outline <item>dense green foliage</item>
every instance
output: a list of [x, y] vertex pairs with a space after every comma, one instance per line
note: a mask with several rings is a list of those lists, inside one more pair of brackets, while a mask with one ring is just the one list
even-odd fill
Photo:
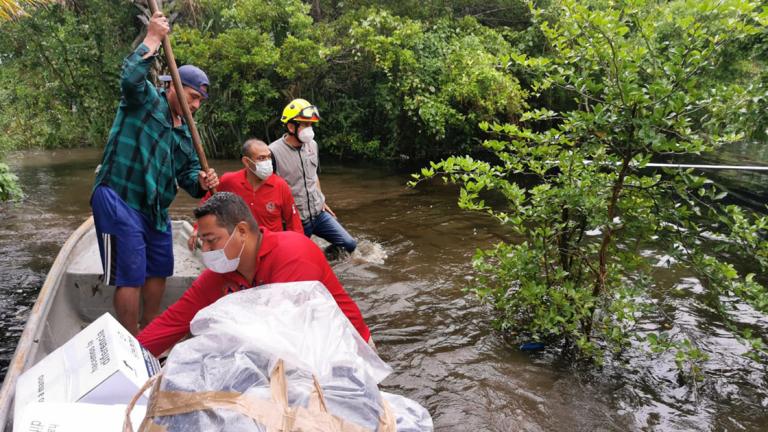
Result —
[[12, 173], [7, 165], [0, 162], [0, 202], [14, 200], [21, 197], [22, 193], [17, 183], [17, 177]]
[[41, 8], [26, 18], [2, 24], [2, 35], [0, 39], [0, 78], [4, 84], [0, 89], [0, 148], [80, 146], [103, 143], [115, 111], [119, 90], [117, 85], [121, 60], [136, 35], [133, 26], [129, 25], [133, 11], [121, 1], [80, 1], [76, 9], [57, 4]]
[[[340, 156], [390, 159], [439, 157], [457, 150], [470, 152], [479, 148], [476, 124], [496, 118], [512, 120], [523, 110], [525, 96], [516, 77], [505, 69], [521, 34], [512, 29], [526, 29], [529, 15], [520, 0], [481, 3], [467, 0], [446, 7], [444, 2], [380, 2], [303, 2], [299, 0], [201, 0], [194, 2], [170, 2], [167, 12], [173, 12], [176, 24], [172, 36], [178, 62], [193, 63], [205, 69], [212, 79], [211, 98], [197, 116], [210, 154], [234, 155], [243, 139], [252, 135], [272, 140], [284, 132], [278, 120], [281, 109], [292, 97], [305, 97], [320, 107], [323, 121], [318, 132], [324, 152]], [[45, 8], [28, 17], [2, 25], [0, 80], [11, 84], [0, 91], [0, 148], [102, 145], [117, 104], [120, 61], [140, 37], [139, 9], [125, 1], [78, 0]]]
[[214, 83], [213, 99], [200, 116], [210, 142], [219, 153], [232, 153], [246, 136], [255, 135], [273, 139], [283, 132], [277, 120], [282, 106], [292, 97], [305, 97], [320, 107], [324, 122], [320, 124], [322, 149], [329, 154], [378, 158], [421, 158], [445, 154], [457, 149], [470, 151], [475, 145], [476, 124], [480, 121], [513, 116], [521, 112], [523, 94], [515, 77], [504, 70], [502, 61], [514, 50], [503, 34], [469, 17], [457, 18], [448, 13], [440, 14], [430, 22], [396, 15], [384, 7], [368, 6], [350, 7], [333, 20], [312, 21], [310, 6], [298, 0], [225, 2], [218, 0], [200, 1], [203, 16], [210, 17], [209, 25], [182, 27], [174, 35], [178, 58], [198, 65], [209, 72]]
[[[521, 236], [522, 243], [499, 243], [494, 249], [478, 252], [474, 262], [480, 278], [474, 291], [501, 312], [500, 326], [540, 340], [565, 340], [590, 357], [606, 349], [617, 353], [639, 336], [652, 350], [675, 349], [679, 363], [696, 377], [703, 355], [694, 341], [680, 335], [636, 332], [636, 324], [643, 314], [656, 307], [653, 294], [661, 289], [652, 278], [653, 266], [643, 252], [651, 247], [697, 272], [709, 291], [711, 304], [730, 323], [733, 306], [722, 297], [735, 294], [761, 312], [768, 312], [768, 292], [754, 277], [721, 260], [725, 255], [759, 261], [759, 269], [766, 270], [768, 245], [763, 238], [767, 220], [740, 208], [721, 204], [725, 195], [709, 181], [688, 171], [671, 170], [665, 173], [643, 168], [651, 160], [712, 153], [723, 144], [742, 138], [732, 113], [748, 109], [756, 95], [740, 82], [750, 77], [750, 69], [727, 63], [734, 47], [765, 31], [767, 17], [756, 2], [683, 0], [664, 2], [638, 0], [622, 2], [561, 0], [556, 3], [558, 14], [537, 12], [536, 20], [549, 45], [545, 58], [514, 57], [515, 62], [532, 76], [530, 91], [544, 101], [550, 92], [571, 95], [573, 108], [544, 107], [525, 112], [517, 123], [485, 123], [482, 128], [497, 138], [482, 144], [496, 155], [493, 163], [466, 156], [448, 158], [423, 169], [417, 180], [439, 175], [462, 186], [459, 201], [461, 208], [487, 212]], [[763, 341], [746, 330], [745, 335], [757, 356], [767, 353]]]
[[[218, 156], [234, 156], [245, 137], [257, 136], [271, 141], [283, 132], [278, 116], [285, 103], [293, 97], [306, 97], [320, 107], [323, 118], [319, 137], [324, 152], [338, 156], [389, 159], [438, 157], [456, 150], [471, 151], [478, 147], [476, 124], [498, 118], [512, 119], [524, 108], [524, 95], [514, 75], [505, 72], [504, 65], [513, 49], [514, 29], [526, 29], [529, 14], [519, 0], [488, 2], [463, 1], [446, 8], [444, 1], [416, 2], [405, 0], [383, 4], [367, 1], [306, 3], [299, 0], [204, 0], [164, 2], [175, 24], [172, 36], [178, 61], [204, 67], [213, 81], [210, 99], [197, 116], [208, 153]], [[142, 39], [144, 2], [119, 0], [75, 0], [53, 4], [0, 24], [0, 156], [11, 149], [47, 147], [103, 146], [119, 97], [118, 83], [122, 58]], [[2, 189], [15, 190], [7, 175]]]
[[[351, 40], [341, 44], [351, 48], [350, 67], [364, 69], [357, 72], [372, 77], [362, 82], [354, 80], [336, 91], [345, 96], [325, 95], [343, 114], [344, 128], [358, 133], [370, 157], [379, 154], [386, 157], [403, 156], [421, 158], [457, 151], [472, 151], [475, 145], [476, 123], [497, 118], [511, 118], [522, 111], [524, 96], [517, 79], [497, 66], [513, 49], [500, 34], [479, 24], [472, 18], [457, 20], [440, 19], [432, 25], [394, 16], [382, 10], [364, 10], [350, 26], [347, 35]], [[356, 140], [353, 132], [334, 139], [339, 150], [344, 150], [345, 139], [354, 149]]]

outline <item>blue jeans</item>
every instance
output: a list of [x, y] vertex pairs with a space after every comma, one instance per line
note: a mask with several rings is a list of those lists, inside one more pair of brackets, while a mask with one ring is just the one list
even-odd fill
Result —
[[326, 211], [322, 211], [320, 214], [311, 219], [306, 220], [302, 222], [305, 235], [310, 238], [313, 234], [331, 243], [332, 246], [343, 248], [350, 253], [356, 249], [356, 242], [337, 220]]

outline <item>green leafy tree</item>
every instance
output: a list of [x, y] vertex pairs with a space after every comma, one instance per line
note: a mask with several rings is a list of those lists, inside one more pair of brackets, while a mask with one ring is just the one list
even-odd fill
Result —
[[319, 106], [323, 116], [321, 142], [324, 152], [342, 156], [363, 156], [371, 158], [421, 157], [445, 155], [450, 148], [476, 149], [474, 125], [481, 121], [501, 117], [513, 118], [522, 111], [524, 94], [515, 78], [503, 70], [511, 47], [501, 33], [482, 25], [474, 18], [440, 18], [433, 24], [396, 16], [382, 8], [351, 8], [333, 21], [315, 22], [311, 15], [311, 5], [297, 0], [253, 0], [241, 1], [207, 0], [199, 3], [202, 20], [175, 28], [173, 34], [176, 56], [182, 62], [195, 63], [208, 72], [212, 80], [211, 100], [203, 108], [199, 117], [209, 150], [215, 154], [235, 154], [240, 142], [250, 134], [272, 139], [283, 132], [278, 116], [285, 103], [293, 97], [304, 97]]
[[[17, 178], [10, 170], [6, 164], [0, 162], [0, 202], [18, 199], [22, 196], [22, 192], [17, 182]], [[47, 1], [27, 1], [23, 2], [11, 0], [0, 0], [0, 23], [20, 18], [26, 15], [25, 7], [33, 7], [48, 3]], [[0, 159], [1, 161], [6, 150], [4, 146], [0, 142]], [[0, 95], [0, 101], [4, 100]], [[0, 58], [0, 65], [2, 62], [2, 58]], [[0, 75], [0, 80], [2, 80], [2, 75]]]
[[[513, 54], [511, 68], [532, 74], [531, 92], [542, 100], [551, 92], [571, 95], [573, 109], [556, 111], [545, 107], [524, 113], [515, 124], [482, 123], [482, 129], [496, 137], [483, 143], [495, 155], [492, 162], [460, 156], [447, 158], [414, 175], [417, 181], [437, 175], [461, 185], [459, 207], [486, 212], [514, 230], [521, 240], [476, 253], [474, 264], [480, 277], [473, 291], [500, 311], [499, 327], [541, 340], [563, 340], [600, 362], [603, 350], [618, 352], [641, 333], [634, 331], [638, 318], [654, 306], [649, 292], [654, 289], [651, 264], [640, 252], [652, 246], [696, 270], [711, 293], [711, 301], [727, 320], [729, 306], [721, 302], [719, 294], [734, 293], [766, 313], [766, 289], [752, 276], [720, 259], [725, 252], [755, 258], [763, 269], [766, 263], [765, 220], [737, 207], [720, 204], [725, 195], [709, 181], [689, 171], [658, 172], [644, 167], [653, 158], [662, 160], [711, 153], [723, 144], [742, 138], [724, 123], [728, 112], [739, 109], [750, 99], [744, 90], [724, 95], [709, 84], [731, 46], [764, 30], [767, 17], [758, 2], [681, 0], [666, 2], [639, 0], [617, 2], [560, 0], [548, 13], [533, 9], [538, 26], [547, 39], [548, 55], [539, 59]], [[653, 350], [674, 349], [681, 367], [697, 378], [704, 356], [694, 340], [653, 333], [645, 338]], [[764, 352], [761, 337], [745, 333], [751, 347]], [[715, 249], [708, 248], [714, 232], [722, 237]]]
[[[524, 108], [525, 93], [514, 76], [506, 73], [503, 66], [513, 49], [500, 33], [482, 25], [472, 18], [453, 19], [443, 18], [432, 24], [396, 16], [384, 9], [368, 7], [346, 15], [332, 24], [338, 36], [332, 43], [339, 47], [329, 61], [337, 67], [329, 70], [331, 80], [336, 84], [329, 93], [324, 85], [320, 89], [321, 99], [328, 101], [334, 116], [329, 123], [330, 130], [350, 130], [349, 134], [338, 134], [325, 142], [332, 152], [339, 153], [357, 146], [370, 155], [387, 158], [404, 157], [419, 159], [447, 154], [451, 151], [475, 151], [479, 145], [474, 139], [474, 125], [481, 121], [496, 118], [515, 118]], [[358, 78], [344, 80], [341, 74]]]
[[0, 128], [6, 132], [0, 136], [0, 147], [12, 148], [33, 147], [66, 147], [104, 144], [119, 98], [119, 77], [121, 60], [129, 50], [135, 35], [134, 7], [118, 0], [108, 1], [84, 0], [67, 4], [55, 4], [39, 9], [29, 16], [1, 24], [0, 49], [3, 82], [8, 84], [0, 93]]
[[324, 19], [328, 20], [337, 19], [342, 15], [350, 11], [374, 7], [383, 8], [395, 15], [427, 22], [431, 22], [447, 18], [454, 18], [473, 17], [485, 25], [496, 27], [502, 26], [518, 30], [526, 28], [530, 25], [530, 16], [528, 8], [525, 2], [521, 0], [494, 0], [488, 1], [466, 0], [453, 0], [449, 2], [442, 0], [391, 0], [384, 2], [373, 0], [346, 0], [342, 2], [334, 0], [312, 0], [312, 15], [317, 20]]
[[21, 198], [22, 192], [17, 182], [18, 178], [11, 172], [9, 167], [4, 163], [0, 162], [0, 203]]
[[210, 151], [215, 154], [235, 154], [243, 140], [252, 134], [266, 138], [270, 136], [283, 105], [292, 95], [301, 93], [301, 89], [292, 87], [293, 83], [300, 83], [303, 77], [322, 66], [325, 53], [323, 45], [308, 38], [313, 23], [309, 13], [309, 6], [298, 0], [247, 0], [238, 2], [215, 0], [199, 1], [202, 14], [207, 20], [204, 25], [177, 27], [172, 34], [176, 59], [183, 63], [193, 63], [204, 69], [212, 79], [211, 98], [198, 115]]

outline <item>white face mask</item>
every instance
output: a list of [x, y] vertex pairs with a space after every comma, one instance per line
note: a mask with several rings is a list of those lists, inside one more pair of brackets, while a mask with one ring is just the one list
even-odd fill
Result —
[[258, 162], [255, 162], [249, 158], [247, 159], [254, 164], [255, 168], [253, 169], [249, 167], [249, 170], [260, 179], [264, 180], [268, 177], [273, 173], [273, 165], [271, 160], [267, 160]]
[[204, 265], [209, 269], [216, 273], [228, 273], [236, 270], [240, 261], [240, 257], [244, 249], [245, 243], [243, 242], [240, 252], [236, 258], [232, 259], [227, 258], [224, 250], [235, 234], [236, 230], [234, 230], [225, 244], [224, 248], [216, 250], [202, 252], [202, 260]]
[[312, 141], [315, 135], [314, 134], [313, 128], [311, 126], [303, 129], [298, 133], [298, 140], [303, 143], [308, 143]]

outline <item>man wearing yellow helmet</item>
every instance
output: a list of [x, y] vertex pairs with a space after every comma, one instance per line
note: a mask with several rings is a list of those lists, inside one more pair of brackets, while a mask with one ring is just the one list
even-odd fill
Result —
[[295, 202], [300, 214], [305, 235], [309, 237], [313, 234], [328, 241], [335, 248], [342, 248], [351, 253], [356, 247], [356, 242], [337, 220], [335, 214], [326, 203], [317, 173], [319, 164], [318, 146], [314, 138], [313, 124], [321, 119], [317, 108], [304, 99], [294, 99], [284, 108], [281, 119], [286, 128], [286, 133], [279, 139], [270, 144], [276, 173], [285, 179], [290, 186]]

